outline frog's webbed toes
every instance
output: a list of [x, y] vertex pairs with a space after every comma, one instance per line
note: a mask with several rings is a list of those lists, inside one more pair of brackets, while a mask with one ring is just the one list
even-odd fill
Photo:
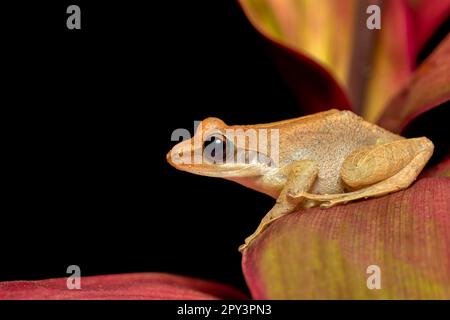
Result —
[[303, 198], [304, 198], [304, 193], [302, 192], [298, 193], [288, 192], [287, 195], [286, 195], [289, 200], [297, 200]]
[[249, 245], [245, 244], [243, 244], [239, 246], [238, 250], [239, 252], [243, 252], [247, 247]]
[[334, 200], [336, 201], [330, 200], [332, 201], [326, 201], [320, 204], [320, 208], [323, 209], [327, 209], [335, 206], [339, 204], [346, 204], [348, 201], [343, 200], [345, 201]]
[[332, 206], [334, 205], [329, 201], [326, 202], [324, 202], [320, 204], [320, 208], [322, 209], [326, 209], [331, 207]]

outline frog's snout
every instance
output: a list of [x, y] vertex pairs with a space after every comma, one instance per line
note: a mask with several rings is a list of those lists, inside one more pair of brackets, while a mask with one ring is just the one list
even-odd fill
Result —
[[177, 166], [175, 164], [179, 163], [183, 155], [183, 151], [181, 150], [173, 150], [176, 148], [173, 148], [167, 153], [166, 158], [168, 163], [175, 167]]
[[169, 164], [178, 169], [180, 169], [180, 167], [185, 165], [189, 165], [189, 159], [191, 159], [192, 155], [192, 146], [191, 141], [187, 140], [188, 141], [184, 141], [177, 144], [167, 153], [166, 158]]

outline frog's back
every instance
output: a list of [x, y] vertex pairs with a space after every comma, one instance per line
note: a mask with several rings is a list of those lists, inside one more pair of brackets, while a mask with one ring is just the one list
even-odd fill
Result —
[[319, 167], [319, 175], [311, 192], [320, 194], [344, 193], [344, 188], [340, 175], [340, 169], [344, 161], [351, 152], [357, 149], [377, 144], [385, 143], [403, 138], [382, 128], [365, 121], [360, 117], [350, 111], [339, 111], [335, 109], [301, 118], [295, 119], [289, 124], [280, 124], [280, 143], [290, 147], [284, 149], [282, 155], [280, 152], [280, 165], [288, 164], [293, 161], [305, 159], [315, 161]]

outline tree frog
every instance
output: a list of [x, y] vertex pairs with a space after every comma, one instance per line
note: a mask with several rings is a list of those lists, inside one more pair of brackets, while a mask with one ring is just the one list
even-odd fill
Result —
[[[168, 162], [177, 169], [200, 175], [223, 178], [237, 182], [247, 187], [266, 194], [276, 199], [275, 205], [264, 217], [254, 233], [245, 239], [245, 243], [238, 248], [242, 253], [271, 223], [289, 213], [315, 206], [326, 208], [356, 200], [381, 196], [407, 188], [413, 183], [432, 155], [434, 148], [433, 143], [425, 137], [407, 139], [368, 122], [350, 111], [332, 110], [283, 121], [254, 125], [229, 126], [217, 118], [208, 118], [202, 121], [192, 138], [176, 144], [167, 155]], [[248, 131], [259, 133], [271, 131], [277, 133], [268, 137], [256, 134], [257, 148], [251, 147]], [[254, 155], [235, 156], [247, 153]], [[231, 161], [226, 161], [231, 154]], [[196, 156], [198, 161], [192, 161]]]

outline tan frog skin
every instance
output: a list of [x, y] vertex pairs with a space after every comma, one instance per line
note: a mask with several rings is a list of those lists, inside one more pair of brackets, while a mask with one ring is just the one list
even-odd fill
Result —
[[[167, 156], [168, 162], [177, 169], [200, 175], [223, 178], [237, 182], [247, 187], [269, 195], [276, 199], [275, 205], [262, 220], [256, 231], [238, 249], [244, 251], [274, 220], [299, 209], [317, 206], [325, 208], [355, 200], [381, 196], [407, 188], [416, 178], [431, 157], [434, 147], [432, 142], [425, 137], [407, 139], [367, 122], [352, 112], [332, 109], [331, 110], [290, 120], [258, 125], [228, 126], [218, 118], [208, 118], [204, 120], [192, 139], [181, 142], [174, 146]], [[194, 139], [208, 142], [213, 134], [217, 143], [227, 143], [228, 137], [223, 133], [227, 129], [278, 129], [278, 166], [270, 166], [265, 162], [251, 161], [247, 159], [230, 163], [217, 163], [204, 155], [201, 163], [179, 163], [181, 157], [194, 154], [200, 148], [207, 148], [203, 143], [195, 144]], [[272, 146], [269, 138], [266, 145], [269, 151]], [[239, 148], [246, 148], [245, 144]]]

